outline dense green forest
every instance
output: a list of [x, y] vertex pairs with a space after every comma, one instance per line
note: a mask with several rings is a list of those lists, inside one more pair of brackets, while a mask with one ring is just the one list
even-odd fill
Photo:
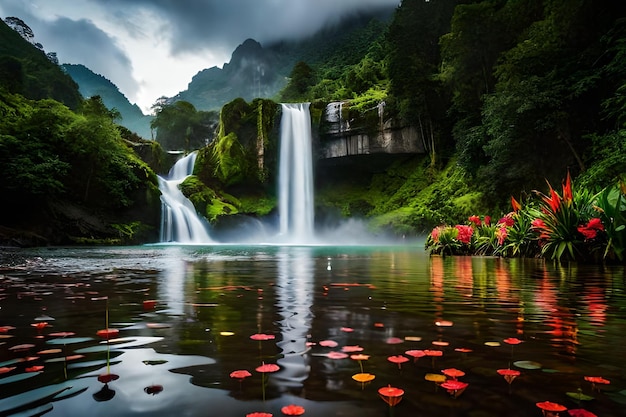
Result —
[[[316, 202], [320, 211], [336, 211], [342, 215], [368, 218], [373, 228], [389, 228], [398, 234], [421, 234], [442, 223], [464, 222], [473, 214], [500, 216], [510, 211], [510, 196], [524, 202], [532, 197], [534, 190], [547, 191], [547, 183], [560, 184], [569, 173], [576, 186], [595, 192], [617, 183], [626, 171], [626, 100], [626, 3], [609, 0], [404, 0], [387, 23], [375, 20], [322, 55], [305, 48], [292, 69], [287, 86], [272, 100], [234, 101], [223, 107], [219, 115], [197, 110], [189, 103], [157, 104], [152, 126], [157, 130], [156, 142], [185, 149], [201, 148], [196, 175], [182, 186], [205, 217], [217, 226], [229, 214], [265, 215], [275, 208], [274, 185], [279, 101], [310, 101], [314, 124], [318, 124], [326, 102], [342, 100], [351, 118], [365, 117], [384, 100], [384, 117], [417, 127], [427, 154], [398, 157], [379, 170], [360, 171], [358, 176], [338, 169], [318, 175]], [[31, 63], [46, 58], [40, 51], [24, 54], [19, 50], [0, 48], [0, 78], [3, 118], [0, 124], [0, 155], [3, 172], [2, 193], [19, 206], [3, 216], [3, 223], [10, 227], [13, 218], [36, 216], [39, 201], [54, 202], [61, 194], [77, 204], [106, 213], [119, 209], [132, 214], [138, 191], [155, 188], [154, 172], [164, 168], [158, 150], [149, 153], [154, 171], [138, 159], [131, 143], [139, 142], [115, 124], [115, 112], [98, 107], [102, 102], [78, 99], [76, 88], [62, 89], [72, 82], [56, 67]], [[79, 125], [92, 123], [106, 119], [107, 133], [103, 138], [82, 137]], [[0, 24], [0, 35], [19, 45], [17, 34], [11, 34]], [[132, 222], [132, 215], [115, 224], [126, 230]], [[54, 136], [42, 133], [46, 125], [54, 127]], [[157, 226], [144, 217], [147, 226]]]

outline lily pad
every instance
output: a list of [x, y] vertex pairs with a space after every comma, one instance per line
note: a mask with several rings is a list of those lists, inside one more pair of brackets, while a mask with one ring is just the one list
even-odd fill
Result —
[[523, 360], [521, 361], [517, 361], [513, 363], [516, 367], [529, 370], [541, 369], [542, 365], [540, 363], [532, 361]]
[[93, 340], [93, 338], [89, 337], [74, 337], [72, 338], [57, 338], [48, 340], [46, 343], [52, 345], [64, 345], [71, 344], [82, 343]]
[[566, 392], [567, 396], [574, 399], [578, 401], [590, 401], [596, 398], [591, 396], [581, 393], [583, 392]]
[[27, 373], [22, 373], [6, 377], [0, 379], [0, 385], [21, 381], [38, 375], [42, 372], [25, 372]]
[[43, 415], [49, 412], [53, 409], [53, 405], [49, 403], [44, 405], [43, 405], [17, 413], [11, 414], [11, 417], [38, 417]]

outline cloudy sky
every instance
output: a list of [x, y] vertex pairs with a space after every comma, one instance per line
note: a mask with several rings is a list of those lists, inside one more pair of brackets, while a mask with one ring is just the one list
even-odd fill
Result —
[[252, 38], [263, 44], [286, 38], [291, 39], [310, 35], [327, 23], [331, 23], [350, 13], [376, 6], [386, 5], [397, 6], [401, 0], [3, 0], [0, 4], [0, 18], [13, 16], [22, 19], [34, 32], [36, 41], [40, 42], [47, 52], [56, 52], [61, 63], [83, 64], [112, 81], [130, 101], [139, 105], [146, 114], [159, 96], [172, 96], [183, 90], [198, 71], [228, 62], [234, 49], [247, 38]]

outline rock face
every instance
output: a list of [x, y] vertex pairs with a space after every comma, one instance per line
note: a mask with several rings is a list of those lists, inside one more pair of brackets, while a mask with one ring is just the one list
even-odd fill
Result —
[[344, 157], [357, 155], [380, 154], [414, 154], [425, 153], [422, 137], [414, 126], [401, 126], [393, 119], [385, 120], [384, 109], [384, 102], [379, 103], [377, 107], [371, 109], [364, 115], [353, 115], [346, 106], [346, 102], [333, 102], [328, 104], [320, 122], [320, 140], [318, 152], [318, 157], [324, 159]]

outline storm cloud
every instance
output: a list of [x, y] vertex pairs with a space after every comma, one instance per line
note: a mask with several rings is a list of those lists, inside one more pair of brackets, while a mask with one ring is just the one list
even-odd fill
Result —
[[161, 95], [174, 95], [185, 88], [192, 76], [203, 69], [213, 66], [220, 67], [229, 60], [234, 49], [250, 37], [265, 45], [280, 40], [297, 40], [311, 35], [325, 26], [336, 23], [346, 16], [375, 8], [399, 6], [400, 0], [134, 0], [3, 0], [0, 6], [0, 17], [16, 16], [23, 20], [33, 29], [37, 41], [42, 43], [47, 52], [56, 52], [61, 63], [82, 64], [115, 83], [129, 99], [146, 109]]

